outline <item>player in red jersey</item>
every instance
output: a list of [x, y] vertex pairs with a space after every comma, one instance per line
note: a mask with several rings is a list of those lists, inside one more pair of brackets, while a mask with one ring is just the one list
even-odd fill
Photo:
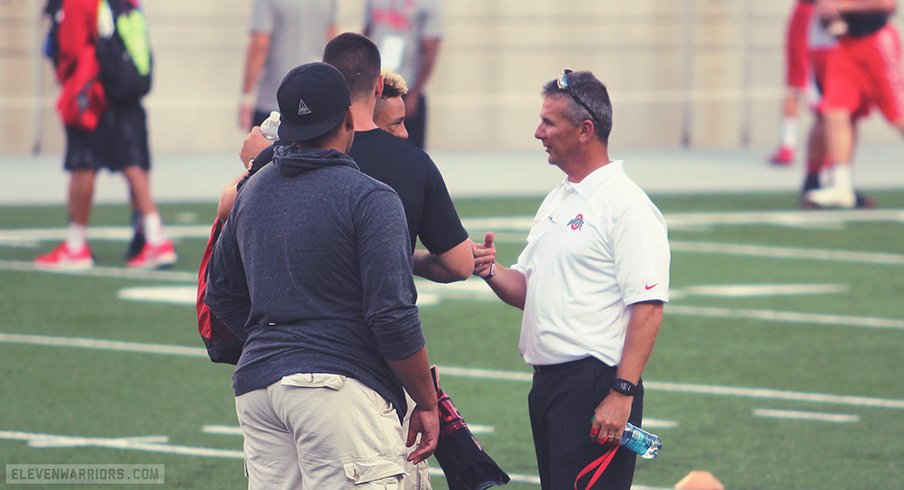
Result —
[[900, 35], [888, 19], [898, 6], [896, 0], [816, 0], [815, 12], [827, 25], [841, 19], [846, 30], [839, 38], [838, 45], [827, 58], [824, 95], [820, 108], [824, 116], [824, 128], [830, 165], [825, 172], [827, 179], [823, 187], [806, 192], [805, 201], [813, 206], [826, 207], [853, 208], [859, 204], [853, 186], [851, 160], [853, 151], [855, 118], [858, 112], [874, 107], [880, 110], [886, 119], [904, 135], [904, 72], [902, 68]]

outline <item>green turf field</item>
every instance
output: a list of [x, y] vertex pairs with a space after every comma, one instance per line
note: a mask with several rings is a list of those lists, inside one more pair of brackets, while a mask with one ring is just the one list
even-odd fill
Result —
[[[647, 428], [663, 437], [663, 449], [656, 461], [639, 461], [635, 481], [637, 488], [670, 488], [691, 470], [710, 470], [729, 490], [780, 489], [904, 489], [904, 303], [898, 295], [904, 285], [904, 191], [872, 192], [882, 206], [877, 210], [848, 212], [798, 211], [794, 194], [653, 195], [669, 223], [672, 248], [672, 294], [656, 349], [645, 374]], [[196, 333], [192, 294], [198, 262], [214, 210], [213, 204], [166, 204], [160, 208], [181, 257], [178, 266], [166, 271], [136, 272], [123, 269], [129, 211], [123, 206], [97, 206], [93, 217], [92, 244], [99, 263], [91, 272], [75, 274], [37, 272], [30, 267], [31, 258], [50, 249], [64, 236], [65, 212], [61, 207], [0, 207], [0, 461], [9, 464], [163, 464], [166, 488], [245, 489], [237, 424], [229, 382], [230, 367], [209, 363]], [[517, 480], [508, 489], [538, 489], [526, 404], [530, 373], [516, 352], [521, 313], [495, 300], [480, 279], [452, 285], [419, 284], [422, 317], [432, 361], [441, 366], [444, 385], [488, 452]], [[520, 250], [539, 198], [457, 200], [458, 207], [474, 240], [482, 240], [484, 231], [496, 231], [500, 261], [512, 264]], [[439, 474], [433, 480], [436, 489], [447, 488]]]

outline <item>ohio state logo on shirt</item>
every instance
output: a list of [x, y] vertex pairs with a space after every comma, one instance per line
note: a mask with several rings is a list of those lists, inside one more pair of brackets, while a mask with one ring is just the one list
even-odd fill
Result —
[[575, 230], [580, 231], [584, 223], [583, 214], [579, 212], [574, 218], [570, 220], [567, 224], [571, 229], [571, 230]]

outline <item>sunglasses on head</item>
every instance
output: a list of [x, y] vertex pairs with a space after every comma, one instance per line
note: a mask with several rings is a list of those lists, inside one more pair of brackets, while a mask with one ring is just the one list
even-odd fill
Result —
[[565, 69], [557, 79], [557, 86], [560, 90], [564, 90], [568, 92], [570, 96], [588, 112], [593, 120], [598, 124], [601, 122], [590, 108], [573, 90], [570, 85], [569, 76], [573, 71], [569, 69]]

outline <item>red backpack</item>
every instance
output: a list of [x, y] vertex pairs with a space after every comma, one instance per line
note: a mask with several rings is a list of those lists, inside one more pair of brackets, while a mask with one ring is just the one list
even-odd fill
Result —
[[222, 224], [217, 217], [213, 224], [208, 242], [201, 259], [198, 278], [198, 289], [196, 301], [196, 307], [198, 322], [198, 330], [207, 350], [211, 361], [217, 363], [237, 364], [244, 343], [237, 338], [221, 320], [216, 317], [204, 300], [206, 292], [208, 268], [214, 247], [222, 229]]

